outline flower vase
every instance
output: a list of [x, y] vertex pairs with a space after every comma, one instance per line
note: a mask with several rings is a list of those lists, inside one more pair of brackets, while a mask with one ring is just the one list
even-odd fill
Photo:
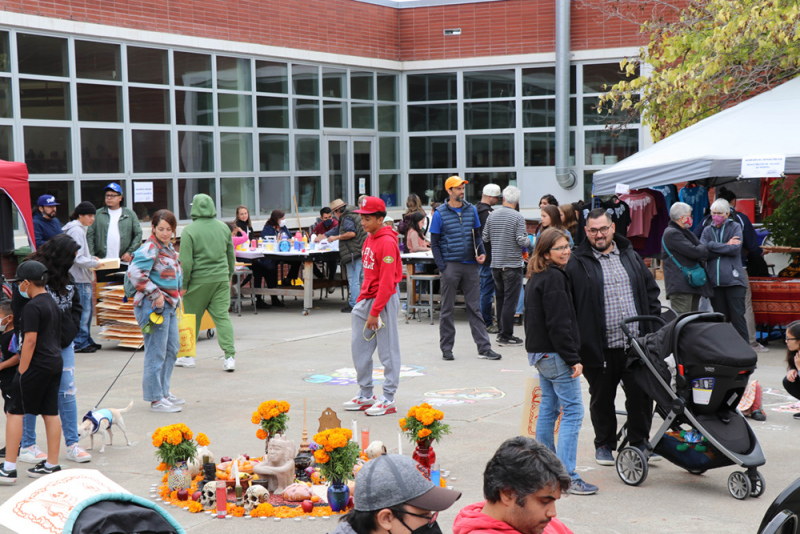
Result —
[[346, 510], [350, 495], [350, 491], [348, 486], [340, 481], [335, 481], [328, 487], [327, 494], [328, 504], [333, 512], [338, 512]]
[[167, 484], [170, 491], [185, 489], [191, 487], [191, 478], [188, 465], [186, 461], [178, 461], [175, 465], [168, 468]]
[[412, 456], [413, 459], [424, 468], [425, 468], [428, 474], [430, 474], [430, 468], [436, 461], [436, 455], [432, 445], [432, 440], [428, 439], [423, 440], [418, 440], [417, 445]]

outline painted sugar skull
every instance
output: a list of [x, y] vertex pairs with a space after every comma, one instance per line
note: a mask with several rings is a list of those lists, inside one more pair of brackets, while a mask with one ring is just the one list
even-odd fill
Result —
[[201, 495], [201, 499], [200, 501], [204, 509], [214, 509], [216, 506], [216, 484], [213, 482], [209, 482], [204, 485]]
[[258, 506], [258, 505], [269, 501], [269, 491], [261, 485], [256, 484], [249, 487], [245, 493], [244, 504], [245, 511], [249, 513]]

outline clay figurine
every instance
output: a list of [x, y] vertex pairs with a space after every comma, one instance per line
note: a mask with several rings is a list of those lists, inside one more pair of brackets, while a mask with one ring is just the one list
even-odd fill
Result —
[[270, 440], [269, 445], [269, 449], [266, 457], [254, 467], [254, 472], [259, 475], [260, 479], [267, 480], [267, 489], [274, 494], [282, 495], [284, 489], [294, 481], [295, 473], [295, 469], [294, 458], [298, 451], [297, 445], [294, 441], [278, 436]]

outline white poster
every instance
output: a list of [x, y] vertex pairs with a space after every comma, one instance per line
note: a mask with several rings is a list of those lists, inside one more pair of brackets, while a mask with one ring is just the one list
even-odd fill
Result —
[[758, 157], [751, 157], [743, 158], [741, 164], [741, 171], [740, 173], [742, 178], [755, 178], [778, 177], [783, 175], [785, 168], [785, 156], [762, 156]]
[[145, 203], [154, 202], [153, 182], [134, 182], [134, 203]]
[[621, 183], [617, 183], [615, 187], [615, 194], [620, 195], [625, 195], [629, 193], [630, 189], [628, 185], [626, 184]]
[[359, 195], [362, 195], [366, 193], [366, 179], [362, 177], [363, 178], [359, 178]]

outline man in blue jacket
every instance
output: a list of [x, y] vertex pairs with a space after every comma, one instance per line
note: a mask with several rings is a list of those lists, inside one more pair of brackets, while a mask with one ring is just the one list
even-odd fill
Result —
[[56, 217], [57, 206], [60, 205], [52, 195], [45, 194], [39, 197], [37, 201], [37, 211], [33, 216], [33, 222], [36, 246], [39, 247], [46, 243], [49, 239], [58, 234], [62, 233], [62, 226]]

